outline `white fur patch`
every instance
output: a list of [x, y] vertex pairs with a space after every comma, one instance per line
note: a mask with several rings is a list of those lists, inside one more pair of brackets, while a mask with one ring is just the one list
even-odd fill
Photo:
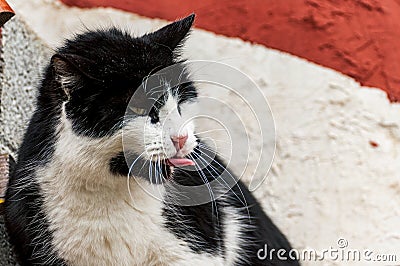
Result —
[[241, 226], [240, 227], [240, 222], [238, 218], [234, 209], [229, 207], [225, 207], [224, 210], [227, 216], [224, 222], [225, 246], [226, 250], [226, 254], [225, 256], [227, 265], [233, 265], [237, 258], [240, 247], [239, 246], [239, 238]]

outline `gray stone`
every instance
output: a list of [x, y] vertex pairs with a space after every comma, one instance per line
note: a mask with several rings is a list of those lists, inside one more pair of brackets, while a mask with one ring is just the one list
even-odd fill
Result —
[[[36, 92], [36, 88], [39, 84], [42, 71], [49, 59], [51, 51], [29, 28], [28, 26], [17, 18], [14, 18], [2, 28], [2, 44], [0, 54], [0, 154], [5, 153], [9, 154], [16, 159], [16, 153], [24, 132], [34, 108], [34, 101]], [[0, 266], [11, 266], [16, 265], [7, 237], [4, 226], [3, 218], [0, 216]]]
[[42, 71], [49, 59], [51, 50], [21, 21], [16, 18], [14, 18], [5, 25], [2, 32], [2, 72], [0, 76], [1, 99], [0, 114], [0, 152], [7, 152], [15, 156], [18, 147], [33, 110], [36, 92], [36, 88], [39, 83]]

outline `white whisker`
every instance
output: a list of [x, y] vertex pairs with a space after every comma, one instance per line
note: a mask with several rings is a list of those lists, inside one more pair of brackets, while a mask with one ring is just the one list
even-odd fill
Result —
[[217, 206], [216, 199], [213, 192], [211, 187], [204, 173], [196, 162], [194, 158], [189, 153], [189, 157], [194, 163], [195, 161], [195, 165], [194, 165], [196, 169], [200, 174], [203, 181], [209, 191], [211, 201], [212, 209], [213, 213], [214, 211], [214, 205], [215, 207], [215, 212], [218, 224], [219, 222], [218, 208]]

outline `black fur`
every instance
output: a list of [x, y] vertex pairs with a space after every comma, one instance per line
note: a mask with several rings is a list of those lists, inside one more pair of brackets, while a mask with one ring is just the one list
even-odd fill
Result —
[[[67, 41], [63, 47], [53, 56], [38, 90], [37, 105], [19, 150], [18, 162], [11, 176], [6, 197], [6, 225], [13, 245], [21, 265], [67, 265], [52, 248], [52, 234], [49, 230], [47, 218], [42, 208], [43, 202], [42, 194], [35, 176], [35, 168], [51, 163], [57, 137], [56, 128], [61, 112], [63, 102], [67, 101], [66, 108], [67, 117], [71, 120], [75, 133], [86, 137], [99, 138], [111, 135], [123, 126], [123, 120], [128, 102], [135, 91], [151, 73], [179, 62], [179, 50], [190, 29], [194, 19], [193, 15], [171, 24], [156, 32], [135, 38], [115, 28], [88, 32]], [[240, 181], [222, 198], [211, 203], [188, 207], [175, 205], [167, 201], [163, 212], [167, 220], [166, 227], [178, 237], [188, 242], [193, 252], [216, 254], [225, 250], [223, 222], [226, 218], [223, 212], [217, 214], [212, 208], [220, 209], [227, 205], [238, 208], [244, 218], [242, 223], [248, 223], [252, 228], [243, 233], [247, 240], [241, 244], [243, 261], [248, 261], [250, 265], [298, 265], [298, 262], [272, 261], [259, 261], [256, 256], [257, 250], [267, 244], [272, 248], [291, 249], [288, 241], [265, 214], [259, 204]], [[200, 185], [202, 180], [197, 171], [187, 171], [177, 168], [173, 175], [174, 181], [186, 185]], [[112, 173], [126, 176], [129, 170], [122, 152], [110, 159], [109, 168]], [[180, 103], [196, 98], [197, 93], [193, 84], [189, 83], [173, 88], [180, 97]], [[223, 172], [222, 162], [217, 158], [204, 171], [207, 181], [213, 180], [215, 175], [212, 171]], [[163, 105], [161, 101], [155, 103], [155, 107], [147, 111], [153, 123], [158, 122], [157, 105]], [[165, 165], [164, 177], [172, 176], [170, 168]], [[193, 242], [189, 235], [195, 235], [200, 241]], [[248, 205], [248, 212], [241, 202], [245, 200]], [[200, 152], [197, 148], [193, 155]]]

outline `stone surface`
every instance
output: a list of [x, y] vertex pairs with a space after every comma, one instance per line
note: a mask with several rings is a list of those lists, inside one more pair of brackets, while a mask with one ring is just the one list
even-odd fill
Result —
[[0, 112], [0, 140], [1, 146], [0, 151], [5, 151], [15, 155], [15, 153], [33, 110], [33, 104], [36, 92], [35, 87], [38, 83], [42, 69], [48, 60], [48, 56], [49, 50], [24, 23], [20, 22], [16, 17], [3, 26], [2, 37], [3, 46], [2, 51], [3, 69], [0, 78], [0, 83], [2, 88]]

